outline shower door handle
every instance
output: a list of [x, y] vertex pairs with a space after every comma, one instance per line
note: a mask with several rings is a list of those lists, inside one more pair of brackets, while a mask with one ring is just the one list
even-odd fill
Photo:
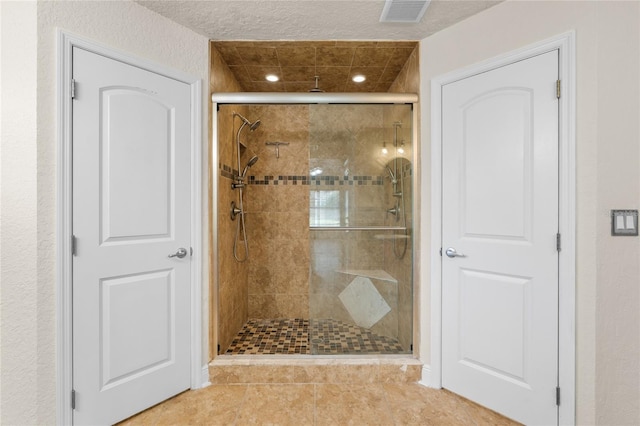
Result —
[[452, 258], [459, 257], [466, 257], [464, 254], [460, 253], [458, 253], [455, 249], [450, 247], [446, 249], [445, 253], [448, 257]]
[[184, 248], [179, 248], [176, 253], [168, 255], [169, 258], [177, 257], [180, 258], [184, 258], [187, 254], [187, 250]]

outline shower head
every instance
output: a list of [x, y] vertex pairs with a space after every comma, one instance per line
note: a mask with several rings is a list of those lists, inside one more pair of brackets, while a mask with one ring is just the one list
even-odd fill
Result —
[[250, 130], [253, 131], [257, 129], [260, 125], [260, 120], [256, 120], [256, 121], [252, 123], [246, 118], [240, 114], [236, 112], [233, 112], [233, 115], [238, 117], [242, 120], [244, 124], [249, 126]]
[[391, 181], [393, 184], [397, 183], [397, 180], [395, 175], [391, 169], [387, 166], [386, 168], [390, 176], [391, 180]]
[[[254, 123], [250, 125], [250, 130], [253, 131], [254, 131], [260, 126], [261, 122], [259, 119], [254, 122]], [[256, 160], [257, 162], [257, 158], [256, 156]]]
[[309, 92], [316, 93], [320, 93], [325, 91], [321, 89], [319, 87], [319, 76], [315, 76], [315, 87], [309, 90]]
[[249, 168], [253, 166], [258, 160], [259, 159], [257, 155], [254, 154], [249, 160], [247, 164], [243, 170], [242, 175], [241, 173], [241, 178], [244, 178]]

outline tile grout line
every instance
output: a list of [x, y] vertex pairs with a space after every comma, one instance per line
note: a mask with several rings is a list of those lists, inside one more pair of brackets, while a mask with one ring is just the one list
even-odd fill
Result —
[[396, 419], [394, 417], [393, 411], [391, 408], [391, 404], [389, 403], [388, 396], [387, 392], [384, 386], [384, 383], [380, 382], [379, 384], [383, 395], [384, 400], [386, 404], [390, 417], [392, 421], [393, 425], [397, 425]]
[[314, 392], [314, 396], [313, 403], [314, 401], [313, 410], [313, 422], [314, 426], [318, 425], [317, 424], [317, 384], [314, 383], [313, 386]]
[[243, 407], [248, 397], [249, 388], [249, 384], [245, 384], [245, 392], [241, 402], [237, 409], [235, 418], [233, 424], [234, 426], [238, 424], [239, 417]]

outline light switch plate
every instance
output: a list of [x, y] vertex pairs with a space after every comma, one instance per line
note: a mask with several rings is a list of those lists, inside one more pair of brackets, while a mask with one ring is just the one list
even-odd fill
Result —
[[611, 236], [638, 236], [638, 210], [611, 210]]

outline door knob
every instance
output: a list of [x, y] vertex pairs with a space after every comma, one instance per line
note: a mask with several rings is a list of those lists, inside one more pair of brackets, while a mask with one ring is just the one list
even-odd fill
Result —
[[184, 258], [187, 254], [187, 250], [184, 248], [179, 248], [176, 253], [168, 255], [169, 258], [176, 257], [180, 258]]
[[461, 253], [459, 253], [453, 248], [447, 248], [445, 252], [446, 255], [451, 258], [460, 257], [465, 257], [465, 255]]

